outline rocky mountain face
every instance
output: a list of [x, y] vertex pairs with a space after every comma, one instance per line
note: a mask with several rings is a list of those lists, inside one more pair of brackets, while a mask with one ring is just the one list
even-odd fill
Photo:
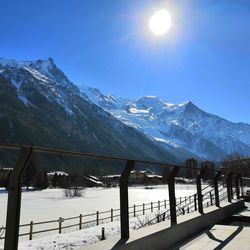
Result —
[[171, 153], [175, 155], [178, 159], [185, 159], [191, 156], [202, 159], [208, 159], [218, 161], [225, 159], [233, 155], [250, 156], [250, 125], [242, 123], [233, 123], [217, 116], [203, 111], [196, 106], [191, 102], [187, 102], [180, 104], [174, 104], [161, 100], [154, 96], [146, 96], [135, 100], [118, 98], [111, 95], [104, 95], [98, 90], [84, 86], [80, 86], [81, 91], [84, 98], [102, 107], [108, 112], [125, 124], [131, 126], [144, 133], [147, 137], [156, 142]]
[[47, 60], [42, 60], [21, 62], [13, 60], [0, 59], [0, 143], [14, 143], [56, 148], [116, 156], [171, 162], [177, 162], [176, 158], [163, 147], [156, 142], [147, 137], [143, 132], [136, 129], [132, 126], [128, 126], [108, 112], [107, 112], [87, 99], [77, 86], [73, 84], [55, 64], [51, 58]]
[[250, 125], [242, 123], [233, 123], [214, 115], [207, 113], [200, 109], [191, 102], [187, 102], [180, 104], [172, 104], [153, 96], [146, 96], [135, 100], [119, 98], [111, 95], [104, 95], [97, 89], [73, 84], [55, 64], [51, 58], [47, 60], [27, 61], [23, 62], [12, 60], [0, 59], [0, 142], [27, 144], [93, 153], [170, 162], [175, 163], [193, 157], [200, 159], [222, 160], [231, 155], [249, 156], [250, 148]]

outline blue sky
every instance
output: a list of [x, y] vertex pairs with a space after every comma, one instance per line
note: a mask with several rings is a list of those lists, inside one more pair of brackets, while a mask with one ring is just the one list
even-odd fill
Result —
[[[56, 63], [74, 83], [83, 84], [98, 88], [106, 94], [110, 93], [122, 97], [135, 98], [146, 95], [154, 95], [174, 103], [178, 103], [190, 100], [205, 111], [216, 114], [232, 121], [250, 123], [250, 16], [250, 0], [174, 0], [170, 1], [140, 0], [75, 0], [71, 1], [65, 0], [2, 0], [0, 6], [0, 57], [22, 60], [45, 59], [51, 56]], [[155, 37], [148, 31], [148, 19], [157, 9], [166, 8], [171, 13], [173, 21], [172, 27], [169, 33], [162, 37]]]

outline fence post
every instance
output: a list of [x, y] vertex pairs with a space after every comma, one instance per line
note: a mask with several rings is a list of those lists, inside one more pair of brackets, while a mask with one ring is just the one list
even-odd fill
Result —
[[182, 201], [181, 200], [181, 196], [180, 199], [180, 205]]
[[136, 205], [132, 206], [134, 207], [134, 217], [136, 217]]
[[145, 204], [143, 202], [143, 216], [145, 213]]
[[111, 210], [111, 222], [113, 222], [113, 207]]
[[164, 201], [164, 207], [166, 210], [166, 198]]
[[79, 230], [83, 229], [82, 228], [82, 214], [80, 214], [79, 219]]
[[227, 188], [227, 192], [228, 202], [231, 202], [231, 186], [230, 188], [231, 183], [231, 179], [232, 173], [229, 173], [226, 179]]
[[61, 234], [62, 230], [62, 226], [63, 218], [61, 217], [60, 216], [58, 220], [59, 224], [59, 234]]
[[210, 198], [211, 207], [213, 204], [213, 199], [212, 194], [213, 193], [209, 192]]
[[151, 212], [153, 212], [153, 202], [151, 202]]
[[198, 195], [194, 194], [194, 207], [196, 212], [197, 210], [197, 197], [196, 196]]
[[29, 236], [29, 240], [32, 240], [33, 232], [33, 221], [31, 221], [30, 224], [30, 229]]
[[233, 175], [232, 173], [230, 180], [230, 189], [231, 195], [231, 199], [234, 199], [233, 184]]
[[99, 225], [99, 211], [97, 211], [96, 214], [96, 224]]
[[121, 175], [120, 180], [120, 215], [121, 239], [128, 239], [129, 237], [129, 212], [128, 203], [129, 205], [128, 198], [128, 178], [133, 167], [134, 167], [136, 161], [128, 160], [124, 169]]
[[157, 217], [157, 223], [161, 222], [160, 221], [159, 215], [157, 215], [156, 219]]
[[238, 174], [235, 179], [236, 193], [236, 195], [237, 199], [240, 199], [240, 195], [239, 184], [240, 174]]
[[160, 201], [158, 199], [158, 210], [160, 210]]
[[25, 170], [29, 164], [30, 160], [31, 160], [33, 151], [32, 147], [28, 148], [21, 148], [20, 153], [13, 169], [10, 173], [9, 177], [8, 194], [8, 203], [7, 207], [6, 226], [5, 240], [4, 245], [4, 249], [18, 250], [19, 229], [20, 215], [21, 204], [22, 178]]
[[171, 226], [177, 224], [176, 211], [176, 205], [175, 188], [175, 178], [180, 168], [181, 167], [175, 166], [174, 166], [169, 175], [168, 180], [169, 199], [170, 212]]
[[197, 191], [198, 201], [198, 209], [199, 213], [203, 214], [203, 200], [202, 193], [201, 184], [201, 180], [203, 176], [204, 172], [204, 169], [202, 168], [196, 178]]
[[240, 176], [240, 181], [241, 193], [241, 197], [244, 197], [243, 182], [243, 180], [241, 174]]
[[215, 203], [216, 207], [220, 207], [219, 193], [218, 186], [218, 180], [221, 174], [221, 171], [218, 171], [214, 178], [213, 182], [214, 186], [215, 199]]

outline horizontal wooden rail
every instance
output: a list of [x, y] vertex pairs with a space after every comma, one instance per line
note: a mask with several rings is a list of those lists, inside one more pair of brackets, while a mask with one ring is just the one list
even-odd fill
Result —
[[[29, 223], [23, 224], [18, 227], [22, 228], [26, 228], [30, 232], [20, 233], [18, 237], [26, 236], [30, 236], [30, 239], [33, 239], [32, 235], [44, 233], [52, 231], [57, 231], [69, 228], [75, 227], [82, 228], [83, 225], [90, 225], [94, 223], [96, 226], [96, 217], [97, 213], [83, 214], [76, 216], [69, 217], [58, 219], [46, 221], [42, 221]], [[159, 209], [165, 208], [165, 206], [169, 206], [169, 200], [161, 200], [157, 201], [151, 202], [135, 205], [129, 207], [130, 211], [129, 214], [134, 214], [136, 212], [136, 216], [140, 215], [144, 215], [145, 212], [148, 211], [154, 212]], [[99, 217], [98, 219], [98, 223], [106, 221], [112, 222], [114, 218], [120, 217], [120, 209], [118, 208], [116, 209], [112, 209], [105, 211], [101, 211], [98, 213]], [[55, 227], [42, 230], [35, 230], [36, 226], [48, 224], [54, 224], [58, 222], [58, 227]], [[76, 220], [79, 219], [79, 222], [68, 225], [62, 225], [67, 221]], [[102, 217], [99, 215], [105, 215], [110, 213], [110, 216]], [[177, 197], [182, 199], [184, 203], [186, 197]], [[95, 217], [95, 219], [85, 220], [89, 217]], [[64, 219], [61, 222], [61, 226], [59, 226], [59, 219]], [[3, 235], [0, 240], [4, 239]], [[1, 229], [5, 230], [6, 228], [4, 227]], [[160, 206], [158, 205], [160, 201]], [[32, 227], [32, 230], [29, 228]], [[135, 207], [136, 211], [134, 211]]]

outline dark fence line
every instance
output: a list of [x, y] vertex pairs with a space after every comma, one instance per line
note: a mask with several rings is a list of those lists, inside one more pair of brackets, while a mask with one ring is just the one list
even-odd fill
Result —
[[[197, 193], [192, 195], [184, 198], [186, 199], [184, 200], [179, 199], [179, 202], [176, 203], [176, 215], [178, 216], [197, 211]], [[156, 216], [156, 217], [146, 222], [145, 224], [141, 224], [137, 229], [157, 223], [164, 221], [170, 218], [170, 209]], [[206, 208], [215, 205], [215, 196], [214, 189], [211, 189], [203, 194], [203, 207]], [[220, 184], [219, 192], [219, 196], [220, 202], [222, 202], [226, 200], [228, 196], [227, 195], [226, 187], [225, 189], [222, 184], [221, 186]], [[202, 189], [203, 191], [212, 185], [209, 185]]]
[[[20, 232], [19, 237], [24, 236], [29, 236], [29, 240], [33, 240], [33, 235], [52, 231], [56, 231], [61, 235], [63, 229], [71, 228], [76, 227], [80, 230], [87, 227], [96, 226], [103, 223], [114, 222], [115, 218], [120, 217], [120, 209], [115, 209], [111, 208], [110, 210], [102, 211], [96, 211], [95, 213], [85, 214], [81, 214], [78, 216], [68, 217], [66, 218], [60, 217], [57, 219], [53, 220], [36, 222], [32, 221], [29, 223], [23, 224], [19, 226], [20, 229], [23, 228], [27, 229], [27, 232], [21, 233]], [[149, 211], [152, 213], [157, 210], [166, 209], [169, 205], [169, 200], [160, 200], [153, 202], [145, 203], [138, 205], [134, 205], [129, 207], [129, 211], [130, 217], [136, 217], [140, 215], [145, 215], [146, 212]], [[34, 227], [39, 225], [52, 224], [56, 224], [57, 222], [57, 227], [53, 225], [54, 227], [42, 230], [34, 231]], [[184, 203], [188, 202], [189, 196], [177, 197]], [[78, 223], [73, 223], [69, 225], [64, 225], [63, 226], [64, 222], [72, 221], [74, 220], [78, 220]], [[0, 240], [6, 239], [5, 236], [1, 235]], [[4, 232], [6, 227], [1, 228]], [[91, 217], [88, 221], [85, 219]]]

